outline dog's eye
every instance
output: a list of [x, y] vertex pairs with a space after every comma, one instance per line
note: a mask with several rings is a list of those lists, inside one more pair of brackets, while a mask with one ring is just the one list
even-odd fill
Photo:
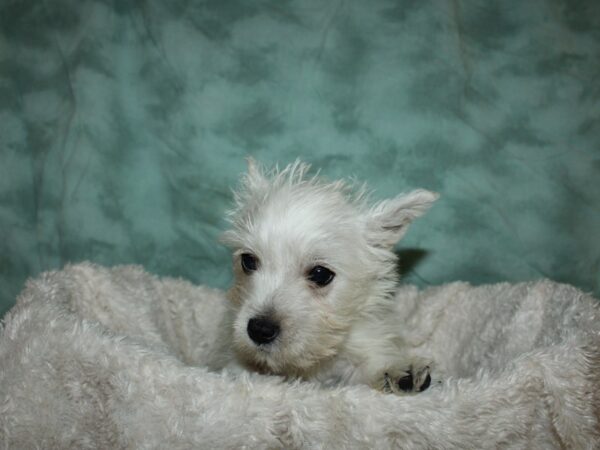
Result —
[[241, 264], [243, 271], [247, 274], [256, 270], [258, 265], [258, 259], [253, 255], [249, 253], [243, 253], [241, 256]]
[[308, 279], [313, 282], [319, 287], [323, 287], [327, 285], [332, 281], [335, 276], [334, 272], [322, 266], [314, 266], [308, 273]]

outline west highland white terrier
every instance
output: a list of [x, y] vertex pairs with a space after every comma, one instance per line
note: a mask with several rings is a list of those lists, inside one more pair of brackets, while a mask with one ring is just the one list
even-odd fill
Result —
[[298, 161], [280, 170], [267, 171], [250, 159], [248, 172], [243, 178], [241, 187], [235, 194], [235, 209], [228, 215], [233, 228], [224, 234], [223, 241], [233, 252], [235, 282], [228, 294], [232, 304], [232, 344], [239, 361], [247, 368], [261, 372], [318, 381], [328, 385], [367, 384], [381, 391], [398, 393], [423, 391], [429, 387], [431, 362], [422, 359], [407, 346], [398, 332], [403, 323], [394, 322], [395, 294], [397, 283], [397, 259], [394, 248], [413, 220], [424, 213], [437, 198], [437, 194], [419, 189], [369, 206], [365, 189], [342, 181], [326, 182], [315, 176], [308, 176], [309, 165]]

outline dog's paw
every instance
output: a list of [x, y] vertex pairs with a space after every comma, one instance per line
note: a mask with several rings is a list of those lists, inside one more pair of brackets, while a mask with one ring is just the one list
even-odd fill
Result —
[[389, 372], [385, 372], [383, 376], [382, 391], [388, 393], [404, 394], [405, 393], [417, 393], [422, 392], [429, 388], [431, 384], [430, 366], [425, 366], [420, 368], [416, 368], [412, 367], [405, 371], [399, 373]]

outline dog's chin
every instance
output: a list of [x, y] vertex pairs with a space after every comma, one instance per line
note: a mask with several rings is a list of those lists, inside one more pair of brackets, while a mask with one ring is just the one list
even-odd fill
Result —
[[[319, 364], [319, 359], [315, 358], [286, 358], [284, 354], [279, 350], [268, 346], [236, 346], [236, 353], [239, 360], [250, 370], [264, 374], [268, 374], [289, 377], [308, 377], [315, 369]], [[303, 364], [296, 364], [299, 360]]]

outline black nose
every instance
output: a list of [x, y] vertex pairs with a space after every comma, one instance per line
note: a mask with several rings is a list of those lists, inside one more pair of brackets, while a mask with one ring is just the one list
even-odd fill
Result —
[[272, 320], [264, 317], [255, 317], [248, 321], [247, 331], [250, 338], [257, 344], [266, 344], [272, 342], [278, 335], [280, 331], [280, 328], [278, 324]]

